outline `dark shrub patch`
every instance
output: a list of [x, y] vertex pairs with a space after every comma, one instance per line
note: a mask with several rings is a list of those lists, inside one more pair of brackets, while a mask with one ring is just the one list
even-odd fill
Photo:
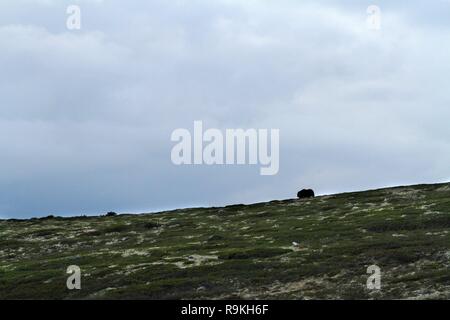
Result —
[[210, 242], [219, 241], [224, 239], [224, 237], [219, 235], [210, 235], [212, 236], [208, 237], [208, 241]]
[[220, 259], [242, 259], [263, 258], [267, 258], [284, 254], [292, 251], [290, 250], [280, 249], [276, 249], [260, 248], [262, 249], [257, 249], [237, 251], [224, 254], [219, 256]]
[[105, 215], [108, 217], [117, 216], [117, 213], [115, 212], [109, 212]]
[[144, 228], [146, 229], [150, 229], [159, 228], [161, 225], [159, 223], [153, 222], [147, 222], [149, 223], [145, 223]]
[[127, 225], [113, 225], [115, 226], [111, 226], [104, 229], [104, 233], [118, 233], [126, 231], [130, 229], [131, 227]]
[[56, 217], [53, 215], [48, 215], [48, 216], [40, 218], [40, 220], [46, 220], [53, 219]]
[[422, 230], [440, 228], [446, 228], [450, 227], [450, 216], [439, 216], [433, 218], [409, 220], [394, 221], [387, 221], [372, 223], [366, 227], [368, 231], [377, 232], [398, 231], [403, 230], [407, 231], [416, 230]]

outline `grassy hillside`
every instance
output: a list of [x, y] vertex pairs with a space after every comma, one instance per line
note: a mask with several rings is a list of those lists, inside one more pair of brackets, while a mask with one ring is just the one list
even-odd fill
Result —
[[[393, 298], [450, 299], [450, 184], [412, 186], [317, 197], [311, 200], [288, 200], [248, 205], [239, 205], [220, 208], [202, 208], [179, 210], [156, 214], [122, 215], [113, 217], [63, 218], [0, 221], [0, 298], [90, 298], [141, 298], [164, 299], [196, 298], [293, 299], [389, 299]], [[66, 268], [70, 265], [79, 265], [82, 271], [82, 290], [69, 291], [66, 287]], [[377, 264], [382, 270], [382, 289], [373, 291], [366, 288], [367, 266]]]

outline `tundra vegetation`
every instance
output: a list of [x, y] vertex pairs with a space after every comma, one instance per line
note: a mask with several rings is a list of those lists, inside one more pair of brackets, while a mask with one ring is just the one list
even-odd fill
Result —
[[[12, 220], [0, 220], [0, 299], [204, 299], [422, 299], [450, 299], [450, 184], [410, 186], [332, 195], [300, 200], [296, 199], [216, 208], [190, 208], [151, 214], [63, 218], [50, 216], [44, 219]], [[66, 268], [71, 265], [80, 266], [82, 274], [81, 290], [68, 290], [66, 286]], [[372, 264], [381, 268], [381, 290], [367, 290], [367, 268]]]

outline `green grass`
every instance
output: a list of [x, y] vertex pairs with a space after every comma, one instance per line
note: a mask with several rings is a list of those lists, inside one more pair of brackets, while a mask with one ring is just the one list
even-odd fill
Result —
[[[323, 196], [308, 200], [286, 200], [248, 205], [237, 205], [220, 208], [192, 208], [154, 214], [15, 220], [0, 220], [0, 299], [206, 299], [450, 299], [450, 184], [411, 186]], [[82, 269], [82, 289], [71, 291], [66, 288], [66, 267], [75, 264]], [[382, 289], [373, 291], [366, 288], [367, 266], [377, 264], [382, 271]]]

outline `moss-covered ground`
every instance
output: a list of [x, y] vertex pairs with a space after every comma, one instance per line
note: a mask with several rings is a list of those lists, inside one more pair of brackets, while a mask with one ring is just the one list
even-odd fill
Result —
[[[152, 214], [18, 220], [0, 220], [0, 299], [450, 299], [450, 183], [402, 187], [316, 197], [308, 200], [288, 200], [214, 208], [183, 209]], [[77, 264], [82, 270], [81, 290], [68, 290], [66, 286], [66, 267]], [[370, 290], [366, 288], [367, 268], [372, 264], [381, 268], [381, 290]]]

